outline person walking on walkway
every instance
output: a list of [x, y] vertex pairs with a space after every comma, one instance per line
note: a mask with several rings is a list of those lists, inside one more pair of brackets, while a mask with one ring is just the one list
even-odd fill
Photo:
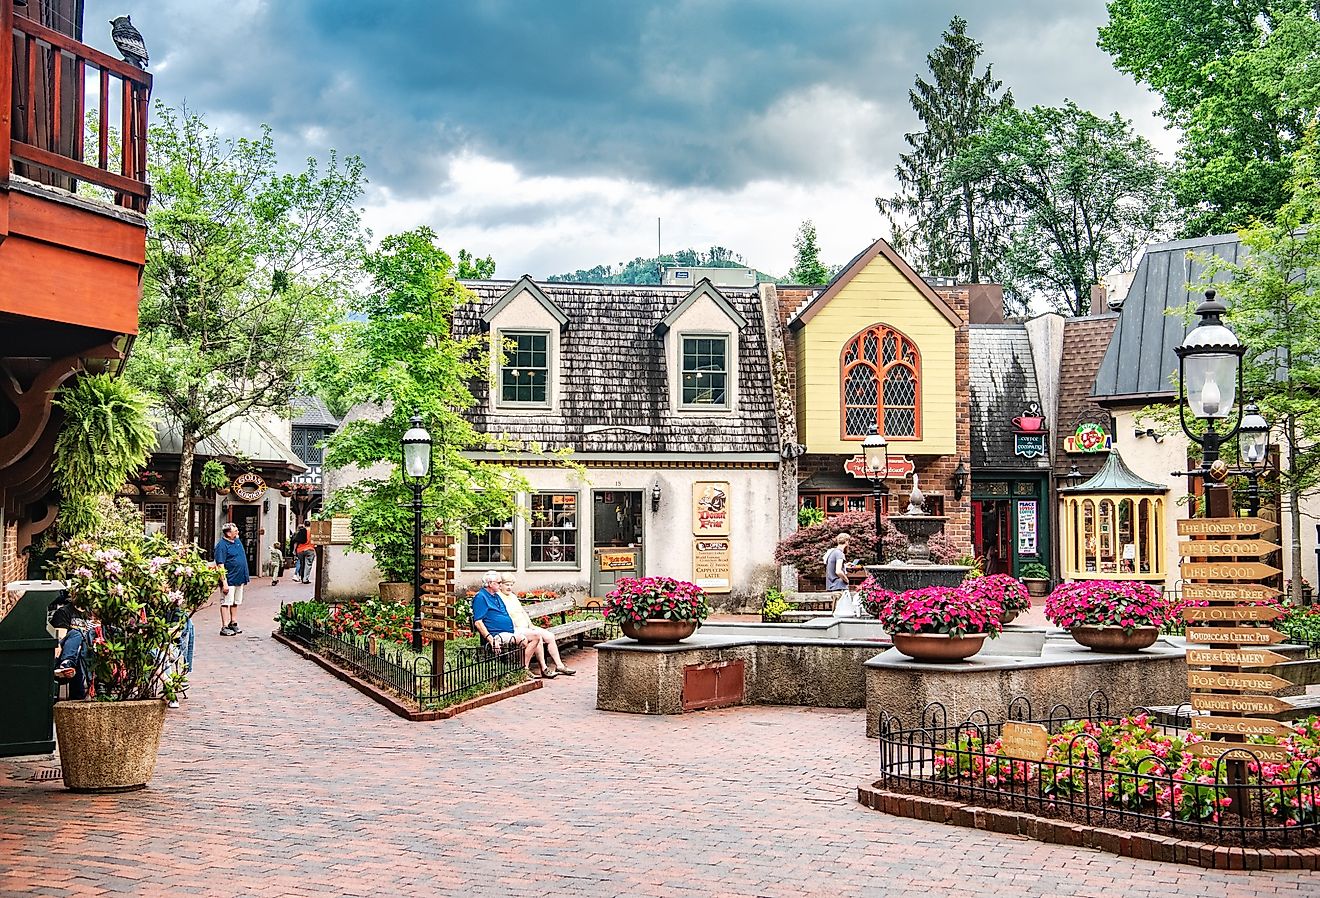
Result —
[[855, 603], [849, 589], [849, 577], [846, 568], [846, 553], [850, 537], [848, 533], [841, 533], [836, 537], [835, 546], [828, 551], [824, 558], [826, 591], [835, 596], [833, 617], [856, 617]]
[[310, 583], [311, 568], [315, 557], [315, 546], [311, 543], [309, 521], [304, 520], [291, 539], [296, 562], [295, 569], [295, 579], [305, 584]]
[[246, 550], [238, 538], [239, 531], [237, 526], [231, 522], [224, 525], [221, 538], [216, 545], [212, 559], [223, 568], [221, 611], [222, 626], [220, 636], [233, 636], [242, 633], [237, 621], [237, 609], [242, 604], [245, 586], [250, 579]]

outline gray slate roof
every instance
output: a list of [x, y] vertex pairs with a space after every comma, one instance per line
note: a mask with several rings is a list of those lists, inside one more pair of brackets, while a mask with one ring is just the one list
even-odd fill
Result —
[[[704, 416], [675, 415], [669, 407], [668, 364], [656, 325], [690, 293], [692, 288], [637, 285], [585, 285], [546, 282], [538, 285], [569, 319], [561, 334], [561, 385], [556, 413], [510, 414], [489, 408], [489, 384], [483, 381], [472, 385], [477, 404], [465, 414], [480, 432], [539, 442], [547, 448], [569, 447], [581, 452], [666, 452], [715, 453], [778, 452], [778, 433], [770, 378], [769, 353], [758, 291], [721, 287], [718, 292], [748, 321], [738, 339], [737, 408], [727, 413]], [[480, 316], [513, 285], [505, 280], [464, 282], [479, 300], [455, 310], [454, 333], [460, 337], [480, 333]]]
[[[1202, 282], [1207, 280], [1205, 258], [1213, 254], [1235, 264], [1246, 254], [1235, 233], [1150, 245], [1139, 263], [1130, 289], [1123, 303], [1116, 328], [1098, 372], [1092, 395], [1098, 398], [1129, 396], [1145, 398], [1172, 397], [1175, 392], [1175, 381], [1171, 379], [1178, 366], [1174, 349], [1184, 338], [1189, 328], [1180, 314], [1166, 314], [1167, 309], [1183, 309], [1189, 301], [1200, 299]], [[1214, 280], [1226, 280], [1230, 275], [1221, 272]]]
[[1061, 489], [1061, 493], [1138, 493], [1164, 494], [1168, 492], [1168, 487], [1144, 479], [1132, 472], [1126, 465], [1117, 449], [1112, 449], [1104, 464], [1093, 477], [1081, 484]]
[[[1039, 392], [1029, 338], [1025, 326], [1020, 324], [969, 325], [971, 465], [973, 469], [984, 468], [1044, 469], [1049, 467], [1049, 456], [1028, 459], [1015, 454], [1012, 419], [1023, 414], [1031, 403], [1039, 403]], [[1046, 422], [1052, 428], [1055, 422]]]
[[306, 396], [308, 397], [295, 397], [291, 402], [293, 413], [292, 426], [321, 427], [335, 429], [339, 426], [339, 421], [330, 411], [323, 400], [318, 397]]

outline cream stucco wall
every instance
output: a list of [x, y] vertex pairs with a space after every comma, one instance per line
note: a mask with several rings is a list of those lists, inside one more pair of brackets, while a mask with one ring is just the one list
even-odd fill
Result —
[[[587, 468], [587, 485], [571, 470], [555, 468], [524, 468], [519, 470], [535, 490], [578, 493], [578, 569], [528, 569], [528, 528], [525, 518], [515, 522], [514, 550], [519, 588], [568, 587], [588, 591], [592, 553], [592, 490], [640, 491], [643, 495], [643, 567], [646, 576], [670, 576], [684, 580], [693, 580], [692, 522], [694, 481], [725, 481], [729, 486], [732, 593], [759, 593], [779, 576], [773, 561], [773, 549], [779, 538], [778, 501], [778, 472], [774, 469], [693, 469], [658, 467], [650, 468]], [[459, 585], [477, 586], [484, 566], [466, 564], [466, 542], [460, 550]], [[660, 511], [651, 511], [650, 494], [657, 481], [661, 488]]]

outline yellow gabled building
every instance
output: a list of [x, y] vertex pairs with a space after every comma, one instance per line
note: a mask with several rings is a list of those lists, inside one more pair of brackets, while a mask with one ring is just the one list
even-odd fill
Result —
[[822, 508], [829, 516], [852, 511], [874, 512], [871, 487], [857, 464], [863, 440], [874, 426], [889, 442], [888, 512], [905, 510], [915, 470], [930, 513], [947, 515], [946, 533], [957, 545], [970, 547], [968, 488], [969, 445], [967, 288], [933, 290], [885, 240], [877, 240], [852, 260], [825, 288], [779, 290], [781, 314], [786, 314], [786, 354], [794, 385], [797, 434], [806, 451], [798, 460], [800, 504]]

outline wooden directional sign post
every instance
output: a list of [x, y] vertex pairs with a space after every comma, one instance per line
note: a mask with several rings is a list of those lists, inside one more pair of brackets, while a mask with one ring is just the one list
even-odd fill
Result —
[[1271, 667], [1284, 661], [1284, 656], [1260, 647], [1284, 641], [1284, 635], [1266, 625], [1283, 615], [1277, 608], [1262, 603], [1277, 599], [1278, 591], [1258, 581], [1280, 574], [1279, 569], [1256, 559], [1266, 558], [1279, 550], [1279, 546], [1263, 537], [1277, 526], [1258, 518], [1217, 517], [1178, 521], [1178, 534], [1192, 538], [1179, 542], [1184, 582], [1183, 598], [1196, 604], [1182, 609], [1182, 619], [1200, 624], [1187, 627], [1187, 642], [1210, 645], [1209, 649], [1192, 649], [1187, 652], [1188, 679], [1193, 709], [1211, 714], [1193, 718], [1193, 731], [1211, 738], [1188, 747], [1194, 756], [1216, 759], [1225, 757], [1231, 782], [1244, 780], [1246, 750], [1261, 761], [1285, 761], [1288, 753], [1274, 746], [1245, 742], [1249, 736], [1278, 736], [1287, 729], [1275, 720], [1249, 716], [1287, 713], [1293, 706], [1273, 696], [1250, 694], [1276, 691], [1290, 682], [1271, 674], [1243, 669]]
[[422, 635], [432, 642], [432, 672], [437, 678], [436, 684], [439, 691], [443, 691], [443, 676], [445, 668], [445, 640], [456, 637], [455, 602], [455, 580], [456, 546], [454, 538], [446, 533], [424, 535], [422, 542], [421, 584], [422, 588]]

